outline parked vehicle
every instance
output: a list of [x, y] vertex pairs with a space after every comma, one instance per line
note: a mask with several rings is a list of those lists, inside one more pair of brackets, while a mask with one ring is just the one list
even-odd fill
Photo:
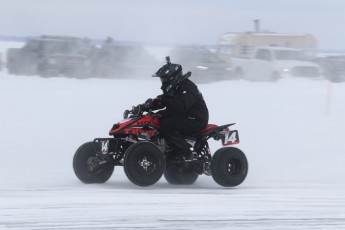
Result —
[[141, 46], [128, 45], [124, 45], [111, 43], [105, 43], [102, 47], [98, 49], [93, 58], [91, 62], [91, 76], [95, 77], [108, 78], [144, 78], [148, 76], [151, 76], [154, 71], [154, 68], [160, 64]]
[[322, 68], [318, 65], [306, 59], [302, 51], [297, 49], [278, 47], [260, 47], [255, 50], [251, 58], [232, 58], [231, 60], [235, 73], [237, 77], [255, 81], [275, 81], [284, 77], [295, 77], [318, 78], [322, 77]]
[[165, 139], [160, 135], [159, 130], [161, 115], [155, 114], [147, 108], [145, 104], [134, 106], [131, 110], [124, 111], [124, 120], [114, 124], [109, 133], [113, 138], [97, 138], [80, 146], [74, 155], [73, 164], [74, 171], [79, 180], [85, 183], [104, 183], [110, 178], [116, 166], [123, 166], [128, 179], [135, 184], [141, 186], [149, 186], [155, 183], [164, 175], [165, 179], [171, 184], [193, 184], [197, 179], [199, 175], [204, 174], [212, 177], [220, 186], [231, 187], [241, 184], [245, 179], [248, 171], [248, 163], [245, 155], [240, 149], [233, 147], [225, 147], [218, 149], [212, 156], [208, 143], [208, 139], [212, 138], [216, 140], [221, 140], [223, 145], [227, 146], [239, 143], [238, 130], [228, 129], [235, 123], [218, 126], [210, 123], [204, 130], [194, 136], [185, 136], [187, 142], [193, 150], [193, 159], [178, 159], [170, 158], [171, 150]]
[[231, 58], [235, 57], [240, 58], [251, 58], [254, 50], [260, 47], [270, 46], [292, 48], [302, 50], [307, 56], [311, 57], [315, 57], [317, 49], [317, 42], [316, 38], [312, 35], [308, 34], [297, 34], [281, 33], [269, 32], [253, 31], [255, 32], [228, 33], [222, 34], [219, 38], [218, 45], [217, 54], [222, 60], [227, 61], [231, 61]]
[[185, 72], [189, 71], [193, 72], [192, 73], [191, 79], [195, 82], [201, 83], [206, 82], [210, 82], [224, 80], [229, 80], [234, 79], [233, 70], [231, 64], [227, 63], [220, 59], [218, 57], [215, 53], [205, 48], [175, 48], [170, 52], [169, 56], [173, 57], [176, 63], [182, 63]]
[[320, 65], [323, 69], [325, 78], [331, 81], [336, 82], [344, 82], [345, 80], [345, 55], [328, 55], [320, 57], [316, 58], [316, 63]]
[[220, 58], [225, 61], [231, 61], [232, 58], [251, 58], [254, 50], [260, 47], [270, 46], [279, 47], [293, 48], [301, 50], [308, 56], [311, 58], [315, 57], [317, 49], [317, 40], [314, 36], [310, 34], [298, 33], [299, 34], [291, 33], [284, 33], [274, 32], [267, 30], [260, 30], [260, 21], [261, 20], [257, 19], [253, 21], [254, 23], [254, 31], [238, 32], [228, 32], [223, 34], [219, 37], [218, 44], [217, 53]]
[[22, 48], [9, 48], [7, 51], [8, 62], [7, 60], [8, 70], [9, 74], [24, 75], [39, 75], [44, 77], [57, 76], [78, 77], [82, 77], [88, 75], [90, 59], [94, 48], [89, 40], [74, 37], [64, 36], [52, 36], [44, 35], [38, 38], [29, 39]]

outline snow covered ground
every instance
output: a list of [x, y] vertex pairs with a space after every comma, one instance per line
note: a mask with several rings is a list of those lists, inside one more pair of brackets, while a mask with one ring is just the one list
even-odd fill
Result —
[[[85, 185], [75, 177], [72, 167], [72, 160], [75, 150], [83, 143], [97, 137], [106, 137], [111, 125], [120, 120], [124, 110], [160, 93], [160, 82], [148, 76], [148, 80], [119, 80], [48, 78], [8, 75], [4, 69], [0, 74], [0, 155], [1, 159], [0, 174], [0, 229], [21, 229], [345, 229], [345, 134], [345, 83], [331, 84], [325, 80], [287, 79], [274, 83], [259, 83], [244, 81], [227, 81], [199, 85], [209, 106], [211, 123], [222, 124], [235, 122], [242, 142], [237, 146], [245, 152], [249, 161], [249, 173], [245, 182], [236, 188], [222, 188], [211, 179], [203, 174], [193, 186], [170, 186], [163, 178], [156, 184], [147, 188], [138, 187], [128, 181], [121, 167], [116, 167], [112, 177], [107, 183], [99, 185]], [[213, 152], [221, 147], [220, 142], [210, 142]], [[159, 67], [155, 65], [153, 72]]]

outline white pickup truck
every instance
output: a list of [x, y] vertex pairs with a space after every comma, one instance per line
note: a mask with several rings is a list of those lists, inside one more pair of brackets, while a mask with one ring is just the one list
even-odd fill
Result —
[[237, 78], [241, 78], [256, 81], [275, 81], [284, 77], [298, 77], [317, 78], [322, 76], [322, 68], [318, 65], [305, 59], [302, 50], [282, 47], [260, 47], [255, 50], [252, 57], [248, 59], [242, 58], [232, 58], [232, 66]]

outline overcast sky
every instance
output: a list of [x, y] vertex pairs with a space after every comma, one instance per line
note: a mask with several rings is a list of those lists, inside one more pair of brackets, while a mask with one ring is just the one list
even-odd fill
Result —
[[119, 40], [143, 42], [190, 43], [215, 45], [220, 35], [225, 32], [241, 32], [254, 30], [254, 19], [261, 19], [261, 29], [284, 33], [308, 33], [314, 35], [318, 40], [320, 49], [330, 49], [345, 50], [345, 0], [339, 0], [208, 0], [173, 0], [169, 1], [159, 0], [0, 0], [0, 35], [17, 35], [22, 36], [47, 34], [70, 35], [94, 38], [103, 38], [110, 36]]

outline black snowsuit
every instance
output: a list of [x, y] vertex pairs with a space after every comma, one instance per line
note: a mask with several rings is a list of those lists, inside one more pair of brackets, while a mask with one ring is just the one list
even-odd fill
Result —
[[173, 155], [184, 155], [190, 153], [189, 147], [182, 135], [191, 135], [196, 133], [205, 128], [208, 123], [209, 116], [208, 109], [202, 95], [195, 84], [187, 78], [180, 83], [178, 88], [171, 97], [164, 97], [163, 102], [167, 109], [159, 111], [162, 116], [160, 131], [163, 137], [165, 137], [173, 150]]

